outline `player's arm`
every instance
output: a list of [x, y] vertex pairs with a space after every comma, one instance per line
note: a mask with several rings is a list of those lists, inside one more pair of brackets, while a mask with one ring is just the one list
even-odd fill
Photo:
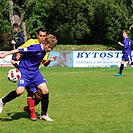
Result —
[[[36, 44], [36, 41], [35, 43], [33, 39], [29, 39], [28, 41], [18, 47], [19, 48], [25, 48], [29, 46], [34, 43]], [[16, 60], [19, 60], [21, 55], [20, 54], [20, 53], [16, 55]]]
[[49, 60], [43, 60], [42, 63], [44, 66], [48, 66], [49, 65], [51, 61], [55, 61], [57, 58], [57, 56], [51, 56]]
[[123, 46], [125, 45], [120, 42], [118, 42], [119, 45]]
[[7, 55], [14, 54], [18, 53], [20, 51], [17, 49], [13, 50], [12, 50], [8, 52], [3, 54], [3, 53], [0, 54], [0, 58], [5, 58]]
[[42, 63], [45, 67], [49, 65], [51, 61], [49, 60], [43, 60]]
[[31, 45], [31, 46], [24, 48], [19, 48], [18, 50], [20, 54], [29, 53], [35, 53], [39, 51], [40, 53], [40, 50], [36, 49], [36, 46], [35, 45]]
[[42, 61], [40, 64], [39, 69], [42, 65], [43, 63], [44, 66], [48, 66], [50, 62], [49, 60], [48, 62], [48, 58], [50, 53], [48, 52], [47, 52]]
[[21, 32], [19, 32], [19, 34], [20, 40], [16, 42], [16, 45], [17, 47], [23, 44], [24, 44], [25, 40], [24, 42], [24, 34]]

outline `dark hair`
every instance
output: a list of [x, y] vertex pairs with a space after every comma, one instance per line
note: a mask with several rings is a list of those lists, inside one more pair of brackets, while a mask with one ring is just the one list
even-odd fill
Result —
[[19, 27], [18, 23], [14, 23], [13, 26], [13, 28], [16, 27], [18, 28]]
[[123, 30], [123, 34], [124, 33], [128, 34], [128, 30]]
[[37, 33], [38, 35], [40, 31], [45, 32], [47, 33], [47, 29], [45, 27], [41, 27], [43, 28], [39, 28], [37, 31]]

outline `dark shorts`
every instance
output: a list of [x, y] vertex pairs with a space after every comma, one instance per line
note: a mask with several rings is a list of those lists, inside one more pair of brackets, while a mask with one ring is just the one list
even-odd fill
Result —
[[131, 62], [132, 60], [132, 56], [130, 55], [123, 55], [122, 58], [123, 61], [126, 61]]
[[32, 91], [30, 92], [36, 93], [38, 88], [37, 87], [34, 83], [31, 82], [26, 88], [26, 89]]

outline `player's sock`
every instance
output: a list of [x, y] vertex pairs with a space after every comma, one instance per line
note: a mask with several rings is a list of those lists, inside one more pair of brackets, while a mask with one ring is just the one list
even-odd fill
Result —
[[35, 106], [38, 105], [42, 98], [42, 92], [39, 88], [35, 94], [35, 99], [34, 97], [35, 101]]
[[133, 65], [133, 62], [131, 62], [131, 65]]
[[9, 102], [19, 96], [21, 96], [17, 94], [16, 91], [17, 90], [10, 92], [8, 95], [3, 98], [2, 99], [2, 100], [5, 105], [8, 101]]
[[35, 113], [35, 100], [31, 97], [27, 97], [27, 101], [29, 108], [29, 109], [31, 113]]
[[39, 101], [35, 100], [35, 106], [39, 104], [41, 100], [37, 100]]
[[16, 66], [15, 67], [15, 68], [19, 69], [19, 65], [16, 63], [12, 65]]
[[119, 72], [119, 74], [122, 74], [122, 72], [124, 68], [124, 64], [121, 64]]
[[49, 98], [49, 94], [42, 94], [42, 98], [41, 102], [42, 106], [42, 110], [41, 115], [46, 115], [48, 108]]

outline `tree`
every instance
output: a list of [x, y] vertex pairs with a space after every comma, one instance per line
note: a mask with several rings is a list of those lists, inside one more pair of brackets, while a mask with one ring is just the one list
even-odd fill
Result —
[[128, 29], [133, 35], [133, 17], [132, 13], [133, 7], [133, 0], [92, 0], [55, 0], [16, 0], [12, 0], [4, 1], [6, 0], [1, 0], [0, 5], [1, 10], [0, 11], [0, 27], [1, 25], [0, 34], [0, 42], [4, 44], [5, 40], [8, 45], [11, 37], [11, 25], [15, 22], [19, 23], [24, 31], [25, 37], [35, 37], [36, 30], [40, 27], [46, 27], [49, 32], [57, 36], [59, 43], [64, 44], [90, 44], [94, 43], [107, 44], [112, 44], [117, 43], [117, 41], [121, 39], [121, 33], [123, 29]]
[[[78, 43], [78, 40], [83, 40], [84, 37], [89, 35], [90, 33], [90, 31], [87, 18], [89, 17], [86, 14], [86, 10], [88, 13], [88, 6], [87, 1], [71, 0], [72, 1], [67, 0], [63, 1], [64, 0], [60, 0], [52, 2], [51, 1], [51, 5], [48, 7], [47, 5], [47, 9], [46, 12], [47, 16], [46, 27], [52, 31], [49, 31], [57, 35], [59, 42], [60, 43], [69, 44], [73, 43], [72, 44]], [[52, 4], [53, 2], [55, 4]], [[50, 0], [52, 1], [54, 0]]]
[[101, 1], [96, 0], [91, 3], [94, 11], [92, 15], [93, 17], [91, 18], [93, 18], [91, 22], [91, 33], [92, 43], [112, 44], [117, 43], [117, 42], [121, 37], [121, 33], [123, 29], [129, 29], [129, 20], [130, 18], [129, 11], [126, 6], [125, 3], [119, 2], [120, 1], [116, 2], [115, 0], [111, 0]]
[[11, 25], [13, 25], [13, 23], [17, 23], [22, 26], [23, 31], [25, 36], [25, 40], [27, 40], [27, 35], [26, 26], [25, 19], [26, 21], [25, 16], [25, 15], [27, 12], [29, 16], [28, 10], [29, 12], [29, 9], [32, 10], [32, 6], [33, 8], [36, 2], [35, 0], [9, 0], [10, 12], [9, 18], [10, 18]]
[[8, 3], [4, 0], [1, 0], [0, 5], [0, 28], [1, 26], [0, 31], [0, 44], [1, 46], [5, 46], [9, 45], [10, 41], [11, 32], [11, 28], [8, 14], [9, 14], [10, 11], [8, 7], [9, 7]]

